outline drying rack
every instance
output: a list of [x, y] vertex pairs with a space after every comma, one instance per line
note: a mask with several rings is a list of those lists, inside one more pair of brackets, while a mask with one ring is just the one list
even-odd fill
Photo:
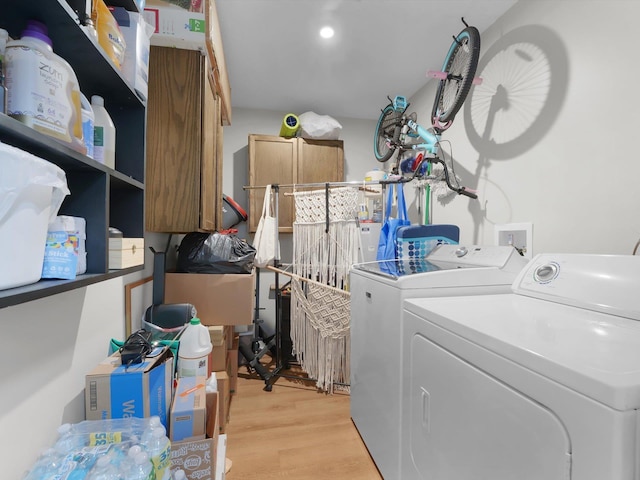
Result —
[[[279, 277], [282, 274], [292, 277], [296, 276], [282, 270], [281, 260], [277, 251], [273, 263], [273, 267], [269, 266], [265, 268], [275, 273], [275, 338], [275, 366], [272, 371], [268, 371], [261, 365], [256, 371], [265, 382], [265, 391], [271, 391], [273, 383], [280, 377], [289, 379], [316, 382], [316, 379], [303, 376], [281, 373], [289, 367], [289, 361], [284, 362], [282, 347], [282, 294]], [[277, 227], [274, 233], [274, 244], [279, 245], [279, 220], [278, 216], [279, 204], [279, 193], [281, 188], [287, 189], [317, 187], [325, 187], [325, 233], [329, 233], [329, 188], [346, 186], [359, 187], [365, 190], [370, 186], [382, 186], [382, 198], [384, 203], [384, 191], [387, 184], [403, 182], [400, 180], [378, 180], [376, 181], [359, 181], [323, 182], [288, 184], [271, 184], [275, 199], [275, 222]], [[265, 348], [258, 352], [254, 352], [256, 358], [249, 365], [259, 364], [259, 358], [269, 349]], [[268, 185], [255, 186], [243, 186], [243, 190], [258, 189], [266, 189]], [[337, 385], [349, 386], [345, 383], [333, 382]], [[258, 339], [254, 338], [252, 343], [257, 344]], [[258, 297], [258, 292], [256, 292], [256, 300]]]

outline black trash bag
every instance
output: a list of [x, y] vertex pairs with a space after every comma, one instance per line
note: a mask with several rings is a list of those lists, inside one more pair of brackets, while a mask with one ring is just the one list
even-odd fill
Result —
[[254, 259], [256, 251], [254, 247], [242, 239], [233, 234], [209, 233], [192, 232], [185, 235], [178, 248], [178, 254], [176, 271], [180, 273], [236, 274], [252, 273]]

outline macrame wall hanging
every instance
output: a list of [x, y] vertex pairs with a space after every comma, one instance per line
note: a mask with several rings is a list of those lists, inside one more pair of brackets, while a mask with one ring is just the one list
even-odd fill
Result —
[[334, 388], [347, 389], [350, 380], [349, 361], [350, 338], [349, 333], [350, 301], [348, 289], [350, 266], [358, 261], [359, 245], [359, 233], [356, 220], [359, 191], [357, 187], [339, 187], [313, 191], [294, 192], [295, 208], [295, 220], [293, 226], [293, 265], [291, 308], [291, 334], [294, 352], [304, 371], [317, 381], [317, 388], [333, 393]]

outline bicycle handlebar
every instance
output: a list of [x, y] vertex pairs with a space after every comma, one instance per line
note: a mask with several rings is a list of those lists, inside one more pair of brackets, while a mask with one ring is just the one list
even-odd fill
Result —
[[478, 197], [476, 194], [469, 191], [464, 188], [466, 187], [461, 187], [458, 189], [454, 189], [458, 194], [466, 196], [472, 199], [477, 199]]
[[449, 188], [460, 195], [463, 195], [473, 199], [477, 199], [478, 198], [476, 194], [469, 191], [464, 187], [455, 187], [451, 184], [449, 174], [448, 167], [442, 159], [436, 157], [429, 160], [433, 163], [440, 163], [444, 166], [444, 171], [445, 181], [448, 187]]

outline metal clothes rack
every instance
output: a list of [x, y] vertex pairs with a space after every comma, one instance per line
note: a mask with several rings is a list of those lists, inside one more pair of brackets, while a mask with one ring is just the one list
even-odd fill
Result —
[[[271, 372], [265, 373], [262, 366], [263, 371], [257, 371], [265, 382], [265, 391], [271, 391], [273, 383], [280, 377], [297, 380], [311, 381], [315, 382], [318, 380], [311, 378], [281, 373], [283, 369], [287, 369], [289, 365], [283, 361], [282, 344], [282, 294], [279, 283], [279, 272], [276, 270], [281, 268], [280, 258], [277, 253], [274, 262], [275, 286], [275, 310], [276, 316], [275, 349], [275, 369]], [[383, 202], [384, 200], [384, 190], [387, 184], [394, 183], [400, 183], [393, 180], [381, 180], [377, 181], [356, 181], [334, 182], [322, 182], [298, 184], [272, 184], [271, 187], [275, 196], [275, 217], [276, 221], [275, 238], [275, 245], [279, 245], [279, 222], [278, 211], [279, 205], [278, 201], [280, 188], [292, 188], [325, 187], [325, 232], [329, 232], [329, 211], [328, 192], [330, 188], [344, 186], [376, 186], [381, 185], [383, 190]], [[256, 189], [266, 189], [266, 185], [260, 186], [243, 186], [243, 190]], [[343, 383], [335, 382], [336, 385], [349, 385]]]

